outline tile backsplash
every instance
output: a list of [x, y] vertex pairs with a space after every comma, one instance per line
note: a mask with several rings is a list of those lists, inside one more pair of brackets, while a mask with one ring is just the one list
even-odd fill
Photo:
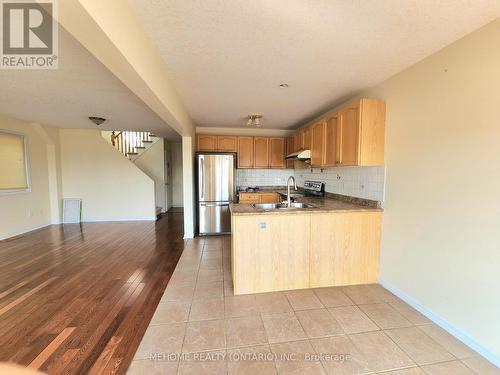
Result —
[[295, 177], [297, 181], [297, 185], [303, 186], [305, 180], [321, 181], [325, 183], [325, 189], [327, 192], [374, 200], [383, 202], [384, 198], [385, 174], [385, 166], [377, 166], [375, 167], [353, 167], [331, 168], [321, 170], [316, 168], [310, 169], [300, 169], [295, 170]]
[[321, 170], [316, 168], [310, 169], [285, 169], [281, 170], [265, 169], [236, 169], [236, 186], [271, 186], [286, 185], [287, 180], [290, 175], [294, 175], [298, 186], [303, 186], [305, 180], [321, 181], [325, 183], [325, 189], [327, 192], [380, 201], [383, 202], [384, 198], [385, 174], [385, 166], [378, 166], [374, 167], [353, 167], [331, 168]]
[[236, 186], [240, 187], [269, 186], [280, 186], [286, 185], [287, 180], [290, 175], [294, 175], [294, 169], [236, 169]]

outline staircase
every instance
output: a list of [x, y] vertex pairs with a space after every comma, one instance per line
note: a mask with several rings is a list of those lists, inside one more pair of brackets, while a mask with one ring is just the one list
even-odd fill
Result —
[[[153, 146], [156, 142], [162, 139], [150, 132], [122, 131], [101, 131], [101, 136], [117, 150], [126, 157], [154, 181], [155, 185], [155, 193], [156, 191], [158, 182], [156, 181], [154, 176], [152, 176], [142, 167], [138, 165], [139, 161], [138, 159], [140, 155]], [[155, 208], [155, 212], [157, 219], [161, 217], [162, 207], [156, 206]]]
[[149, 132], [121, 131], [113, 131], [109, 132], [102, 132], [103, 137], [108, 141], [120, 152], [127, 157], [131, 161], [135, 160], [138, 156], [151, 146], [153, 143], [159, 139], [153, 133]]

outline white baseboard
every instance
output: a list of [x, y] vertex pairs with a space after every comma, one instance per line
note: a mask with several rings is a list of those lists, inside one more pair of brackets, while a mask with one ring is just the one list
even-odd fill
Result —
[[454, 326], [446, 320], [423, 306], [410, 296], [396, 287], [382, 279], [379, 279], [379, 283], [384, 287], [418, 311], [466, 345], [477, 352], [498, 367], [500, 367], [500, 358], [489, 350]]
[[94, 218], [82, 219], [82, 222], [111, 222], [132, 221], [156, 221], [156, 216], [154, 216], [150, 218], [143, 218], [145, 217], [139, 218], [132, 218], [134, 217], [128, 218], [108, 218], [104, 219], [98, 218]]
[[0, 236], [0, 241], [3, 240], [13, 237], [19, 236], [29, 232], [33, 231], [52, 225], [51, 223], [46, 223], [48, 224], [45, 224], [38, 226], [25, 230], [13, 232], [8, 233], [5, 235]]

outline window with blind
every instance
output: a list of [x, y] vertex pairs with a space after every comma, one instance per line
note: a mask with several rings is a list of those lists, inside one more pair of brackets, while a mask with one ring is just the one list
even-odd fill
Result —
[[29, 177], [27, 163], [27, 154], [25, 136], [18, 134], [6, 132], [0, 130], [0, 193], [5, 192], [12, 192], [29, 190]]

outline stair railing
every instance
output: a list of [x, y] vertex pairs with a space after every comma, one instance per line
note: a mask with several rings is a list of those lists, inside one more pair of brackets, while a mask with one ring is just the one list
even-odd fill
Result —
[[153, 133], [149, 132], [120, 131], [120, 132], [112, 131], [111, 134], [111, 144], [119, 151], [123, 154], [130, 159], [133, 156], [137, 155], [140, 150], [147, 148], [146, 144], [152, 143], [155, 136]]

